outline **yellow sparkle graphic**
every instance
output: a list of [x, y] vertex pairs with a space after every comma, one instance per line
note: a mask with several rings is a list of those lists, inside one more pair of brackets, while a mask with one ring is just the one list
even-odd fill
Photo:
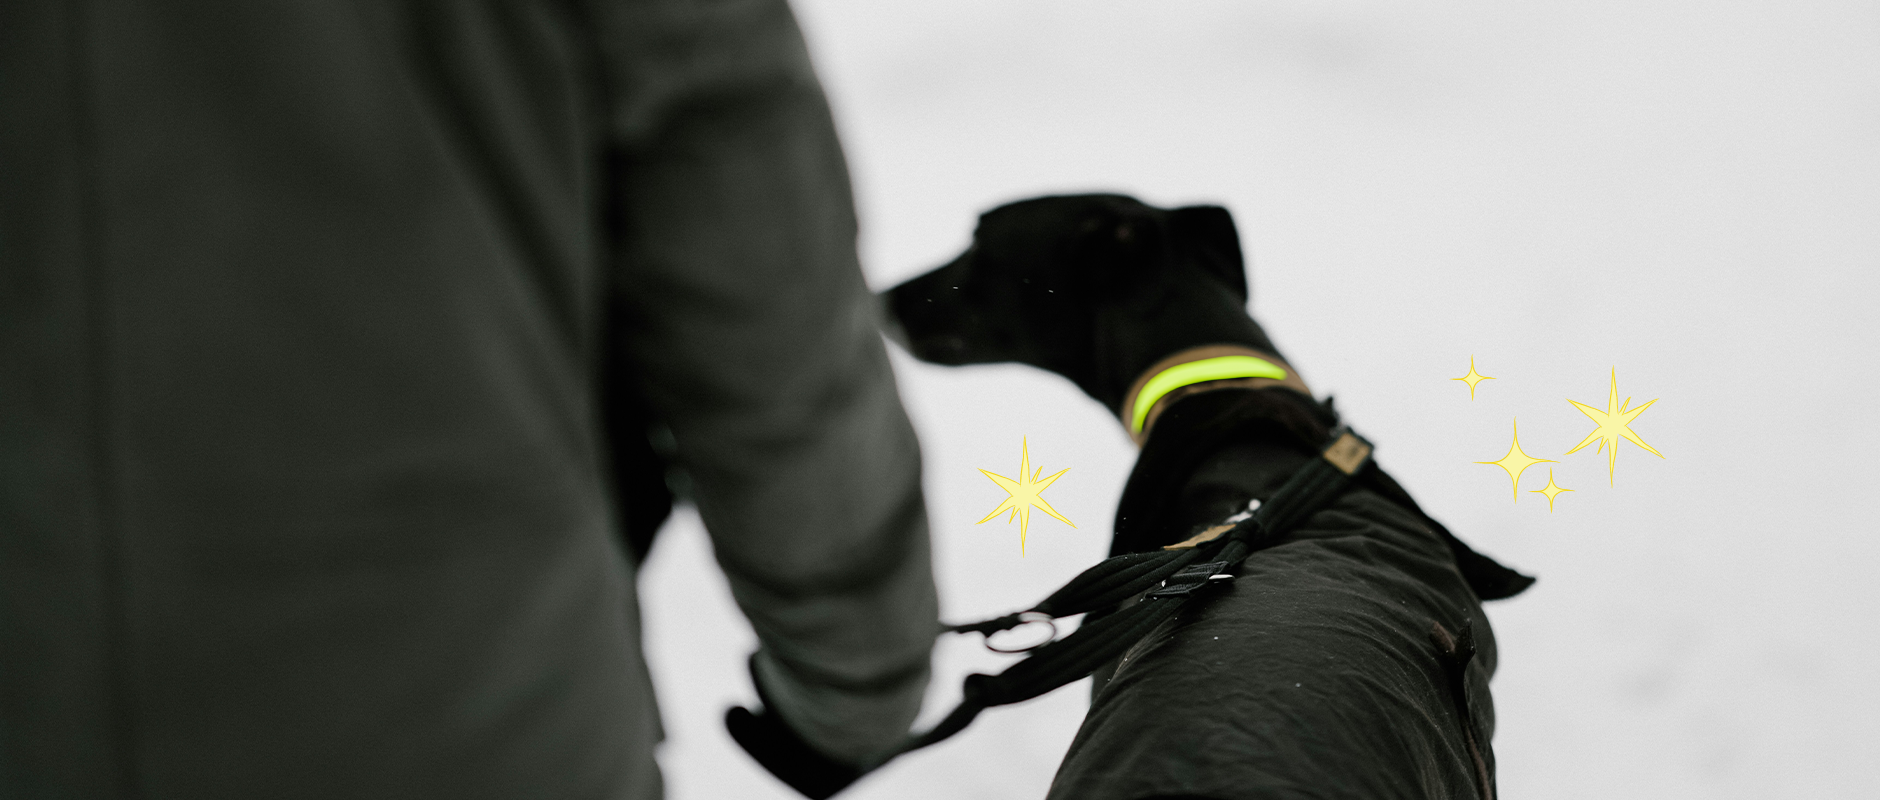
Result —
[[1463, 381], [1468, 384], [1470, 390], [1471, 402], [1473, 400], [1476, 387], [1481, 381], [1496, 379], [1492, 377], [1479, 374], [1476, 370], [1472, 355], [1471, 354], [1468, 374], [1462, 377], [1450, 379], [1452, 380]]
[[1552, 513], [1555, 499], [1559, 494], [1574, 491], [1573, 490], [1560, 487], [1554, 482], [1552, 470], [1550, 468], [1549, 473], [1547, 486], [1542, 489], [1536, 490], [1530, 490], [1531, 493], [1537, 493], [1544, 494], [1549, 501], [1549, 512]]
[[1609, 465], [1609, 486], [1613, 483], [1616, 466], [1617, 443], [1622, 438], [1660, 457], [1665, 457], [1641, 439], [1628, 425], [1658, 400], [1654, 399], [1636, 408], [1630, 408], [1631, 398], [1627, 398], [1623, 405], [1619, 402], [1616, 384], [1616, 368], [1613, 368], [1608, 402], [1605, 412], [1570, 399], [1568, 401], [1597, 424], [1597, 428], [1566, 454], [1577, 452], [1589, 443], [1600, 442], [1596, 451], [1607, 450]]
[[1518, 503], [1518, 487], [1520, 476], [1525, 469], [1537, 463], [1558, 463], [1553, 460], [1533, 458], [1522, 451], [1518, 439], [1518, 420], [1516, 420], [1514, 431], [1514, 441], [1508, 454], [1498, 461], [1486, 461], [1474, 463], [1500, 466], [1510, 475], [1512, 482], [1511, 492]]
[[1014, 480], [983, 469], [979, 470], [1008, 493], [1008, 497], [992, 512], [976, 524], [981, 524], [1009, 511], [1007, 522], [1011, 521], [1011, 515], [1017, 515], [1021, 534], [1021, 557], [1024, 552], [1030, 509], [1034, 507], [1074, 528], [1075, 524], [1058, 513], [1041, 497], [1041, 493], [1066, 472], [1067, 468], [1041, 480], [1037, 477], [1042, 471], [1042, 466], [1034, 472], [1030, 466], [1028, 454], [1028, 443], [1021, 439], [1021, 461], [1018, 480]]

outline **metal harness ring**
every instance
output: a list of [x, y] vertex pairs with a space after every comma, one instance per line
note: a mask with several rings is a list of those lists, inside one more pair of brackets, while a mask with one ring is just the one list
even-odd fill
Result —
[[[1026, 611], [1018, 614], [1018, 623], [1011, 628], [1005, 630], [987, 634], [984, 644], [987, 649], [993, 652], [1005, 654], [1014, 654], [1028, 652], [1050, 643], [1058, 637], [1055, 621], [1050, 615], [1034, 611]], [[1021, 626], [1041, 622], [1048, 626], [1050, 632], [1045, 638], [1033, 644], [1015, 648], [1003, 648], [995, 645], [991, 639], [994, 635], [1014, 630]]]

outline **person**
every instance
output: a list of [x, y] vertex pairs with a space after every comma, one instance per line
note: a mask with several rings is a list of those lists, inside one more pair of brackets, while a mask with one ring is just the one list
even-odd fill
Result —
[[[1496, 761], [1490, 744], [1495, 722], [1488, 684], [1499, 654], [1481, 602], [1519, 594], [1534, 581], [1475, 552], [1430, 517], [1370, 458], [1371, 445], [1340, 454], [1337, 443], [1364, 441], [1341, 431], [1341, 421], [1329, 398], [1317, 402], [1297, 369], [1246, 311], [1249, 293], [1238, 232], [1225, 208], [1156, 208], [1120, 194], [1050, 196], [1009, 203], [982, 215], [971, 246], [958, 259], [883, 293], [893, 336], [919, 359], [953, 365], [1016, 361], [1061, 374], [1116, 415], [1141, 450], [1119, 504], [1112, 549], [1117, 571], [1102, 564], [1052, 595], [1072, 596], [1133, 567], [1120, 566], [1141, 554], [1205, 546], [1275, 501], [1288, 479], [1321, 456], [1351, 479], [1326, 507], [1298, 511], [1304, 520], [1253, 540], [1253, 552], [1239, 563], [1208, 564], [1193, 580], [1205, 582], [1176, 588], [1179, 573], [1114, 609], [1098, 609], [1085, 618], [1092, 633], [1120, 630], [1094, 621], [1125, 606], [1187, 602], [1096, 673], [1090, 710], [1061, 765], [1048, 796], [1053, 800], [1265, 800], [1274, 798], [1494, 798]], [[1066, 679], [1069, 667], [1038, 668], [1030, 674], [1057, 674], [1007, 685], [975, 675], [966, 684], [999, 704], [1029, 697]], [[1102, 641], [1045, 648], [1032, 658], [1078, 663]], [[1017, 615], [959, 629], [996, 630], [1019, 620]]]
[[662, 789], [652, 750], [661, 733], [641, 651], [633, 569], [670, 501], [647, 429], [665, 430], [734, 593], [762, 643], [752, 665], [769, 720], [833, 760], [853, 761], [904, 733], [924, 691], [936, 614], [916, 441], [899, 402], [856, 257], [849, 185], [828, 110], [783, 0], [317, 4], [272, 2], [78, 3], [27, 0], [0, 9], [0, 794], [3, 798], [656, 798]]

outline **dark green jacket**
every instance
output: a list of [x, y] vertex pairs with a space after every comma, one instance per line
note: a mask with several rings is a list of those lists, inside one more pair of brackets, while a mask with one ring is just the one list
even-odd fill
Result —
[[658, 723], [641, 656], [632, 562], [621, 520], [647, 518], [619, 455], [646, 427], [636, 396], [670, 429], [726, 574], [765, 646], [767, 675], [809, 737], [831, 751], [866, 750], [905, 728], [920, 694], [935, 616], [915, 441], [899, 404], [856, 263], [848, 178], [798, 32], [783, 2], [17, 2], [0, 3], [0, 798], [655, 797]]

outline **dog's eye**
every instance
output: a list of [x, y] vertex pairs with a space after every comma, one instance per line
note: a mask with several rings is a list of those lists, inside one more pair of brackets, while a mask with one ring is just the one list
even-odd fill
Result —
[[1133, 225], [1129, 223], [1123, 223], [1118, 225], [1114, 234], [1117, 241], [1122, 242], [1130, 242], [1135, 236]]

